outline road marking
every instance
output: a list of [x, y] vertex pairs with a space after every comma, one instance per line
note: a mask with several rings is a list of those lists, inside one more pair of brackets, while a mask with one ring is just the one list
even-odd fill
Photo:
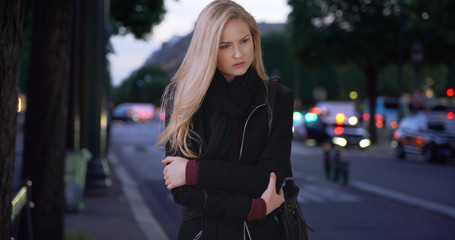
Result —
[[362, 201], [360, 197], [349, 193], [345, 191], [339, 186], [334, 185], [326, 183], [321, 180], [321, 182], [307, 182], [304, 184], [300, 184], [300, 190], [298, 198], [300, 203], [311, 203], [309, 202], [323, 203], [332, 201], [337, 202], [357, 202]]
[[150, 240], [160, 239], [163, 240], [169, 240], [169, 238], [164, 231], [159, 222], [153, 215], [151, 211], [147, 206], [144, 199], [137, 186], [136, 183], [129, 174], [127, 170], [122, 166], [119, 160], [116, 155], [110, 152], [108, 157], [111, 162], [115, 164], [115, 168], [114, 168], [116, 175], [120, 178], [123, 192], [126, 199], [135, 219], [146, 238]]
[[392, 199], [415, 206], [431, 210], [440, 213], [449, 217], [455, 219], [455, 208], [450, 206], [423, 199], [419, 198], [406, 194], [387, 189], [379, 186], [360, 181], [351, 181], [349, 185], [356, 188], [372, 193], [376, 194]]

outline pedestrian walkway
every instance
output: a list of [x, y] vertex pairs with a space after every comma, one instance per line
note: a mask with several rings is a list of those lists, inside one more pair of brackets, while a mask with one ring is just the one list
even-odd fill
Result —
[[69, 239], [100, 240], [108, 239], [125, 240], [133, 239], [142, 240], [148, 240], [141, 231], [128, 205], [128, 202], [123, 193], [120, 180], [115, 176], [111, 176], [113, 183], [109, 188], [96, 190], [86, 190], [83, 201], [85, 206], [83, 210], [77, 213], [67, 213], [65, 216], [65, 232]]
[[[110, 187], [102, 189], [86, 189], [84, 194], [83, 201], [84, 208], [78, 212], [70, 212], [66, 213], [64, 218], [65, 230], [65, 240], [140, 240], [169, 240], [158, 222], [154, 220], [153, 215], [144, 203], [138, 190], [136, 184], [122, 166], [116, 159], [115, 155], [109, 154], [108, 157], [112, 171], [110, 177], [113, 183]], [[18, 190], [20, 183], [20, 170], [22, 166], [22, 159], [23, 139], [22, 135], [18, 135], [16, 139], [16, 150], [15, 171], [13, 183], [13, 191]]]
[[67, 214], [65, 217], [65, 229], [67, 234], [72, 237], [77, 237], [81, 236], [88, 240], [106, 240], [110, 239], [121, 240], [128, 240], [132, 239], [139, 240], [167, 240], [168, 238], [162, 229], [158, 221], [156, 221], [149, 209], [146, 205], [135, 183], [127, 172], [113, 154], [108, 154], [108, 158], [112, 166], [113, 171], [111, 174], [113, 184], [110, 188], [97, 190], [87, 189], [85, 193], [84, 200], [85, 209], [79, 213], [73, 214]]

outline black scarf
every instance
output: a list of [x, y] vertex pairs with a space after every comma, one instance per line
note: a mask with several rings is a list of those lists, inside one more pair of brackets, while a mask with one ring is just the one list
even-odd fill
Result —
[[208, 91], [194, 122], [194, 129], [201, 138], [202, 142], [200, 157], [208, 159], [231, 160], [237, 160], [239, 157], [239, 143], [235, 136], [233, 129], [233, 122], [238, 121], [243, 125], [248, 112], [258, 90], [262, 84], [262, 80], [258, 75], [254, 68], [250, 67], [244, 75], [235, 77], [233, 81], [229, 84], [217, 68]]

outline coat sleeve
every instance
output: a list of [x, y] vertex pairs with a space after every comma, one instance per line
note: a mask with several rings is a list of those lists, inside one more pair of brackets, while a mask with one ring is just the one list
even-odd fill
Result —
[[226, 191], [210, 191], [196, 187], [186, 185], [171, 190], [175, 202], [178, 204], [187, 206], [197, 210], [204, 214], [224, 218], [246, 220], [250, 210], [252, 198], [246, 196], [234, 194]]
[[285, 167], [290, 158], [291, 147], [292, 143], [292, 127], [293, 123], [292, 118], [294, 102], [293, 95], [289, 89], [282, 87], [280, 96], [276, 100], [275, 111], [269, 140], [265, 149], [256, 165], [247, 165], [235, 161], [209, 160], [199, 159], [199, 176], [197, 185], [204, 188], [212, 190], [225, 190], [248, 196], [254, 198], [259, 197], [267, 187], [269, 180], [269, 175], [271, 171], [277, 173], [277, 191], [281, 186], [285, 177]]

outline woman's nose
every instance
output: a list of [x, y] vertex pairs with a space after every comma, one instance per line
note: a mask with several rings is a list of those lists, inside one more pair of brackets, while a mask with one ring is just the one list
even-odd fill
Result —
[[234, 47], [234, 58], [239, 58], [243, 55], [242, 50], [239, 46], [235, 46], [237, 47]]

